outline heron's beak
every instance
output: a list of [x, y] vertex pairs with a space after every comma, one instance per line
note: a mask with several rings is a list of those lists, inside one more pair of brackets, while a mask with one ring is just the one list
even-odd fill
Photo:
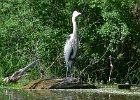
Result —
[[79, 14], [80, 15], [81, 15], [80, 11]]

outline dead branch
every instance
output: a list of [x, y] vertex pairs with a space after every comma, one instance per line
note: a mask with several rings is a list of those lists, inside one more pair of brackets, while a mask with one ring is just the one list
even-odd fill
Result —
[[29, 68], [33, 68], [38, 62], [39, 64], [39, 59], [36, 60], [30, 64], [23, 68], [18, 70], [19, 71], [14, 72], [11, 76], [4, 78], [3, 81], [8, 82], [17, 82], [21, 77]]
[[109, 81], [110, 83], [112, 73], [113, 67], [112, 60], [112, 56], [110, 54], [109, 58], [110, 62], [110, 68], [111, 66], [109, 77]]

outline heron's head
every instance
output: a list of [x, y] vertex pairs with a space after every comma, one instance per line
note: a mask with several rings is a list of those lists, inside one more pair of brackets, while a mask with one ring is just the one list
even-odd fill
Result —
[[81, 15], [81, 13], [77, 11], [74, 11], [72, 15], [72, 17], [76, 18], [77, 16]]

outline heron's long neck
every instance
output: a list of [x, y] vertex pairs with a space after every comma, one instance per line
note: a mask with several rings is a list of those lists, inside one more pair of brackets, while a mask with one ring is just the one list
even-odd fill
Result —
[[75, 35], [77, 38], [77, 25], [75, 17], [72, 17], [73, 30], [74, 37]]

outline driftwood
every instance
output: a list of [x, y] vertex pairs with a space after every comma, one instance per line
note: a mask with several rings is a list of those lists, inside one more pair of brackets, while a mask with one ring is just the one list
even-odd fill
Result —
[[50, 89], [97, 89], [97, 87], [95, 85], [87, 84], [86, 83], [82, 84], [78, 82], [74, 82], [70, 83], [66, 82], [67, 83], [63, 82], [61, 83], [59, 83], [54, 85], [49, 88]]
[[118, 84], [118, 88], [121, 89], [131, 89], [131, 86], [140, 87], [140, 85], [136, 84]]
[[30, 83], [23, 88], [25, 89], [96, 89], [97, 87], [95, 85], [82, 82], [79, 82], [77, 79], [73, 78], [70, 78], [66, 79], [50, 79], [38, 80], [32, 83]]
[[23, 68], [18, 70], [19, 71], [14, 72], [11, 76], [4, 78], [4, 80], [2, 81], [9, 82], [17, 82], [21, 77], [29, 68], [33, 68], [38, 62], [39, 64], [39, 60], [37, 60], [35, 61]]

